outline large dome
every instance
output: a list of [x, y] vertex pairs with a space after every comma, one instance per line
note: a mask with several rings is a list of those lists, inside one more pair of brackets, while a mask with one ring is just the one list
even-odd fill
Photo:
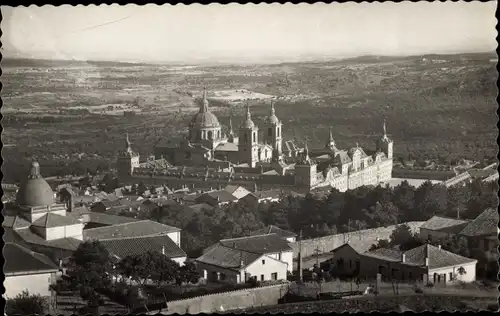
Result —
[[21, 206], [29, 206], [33, 207], [38, 206], [49, 206], [54, 204], [54, 193], [49, 185], [43, 178], [40, 173], [39, 166], [38, 162], [33, 162], [28, 177], [21, 185], [19, 189], [17, 194], [16, 203]]
[[198, 113], [192, 118], [190, 126], [193, 127], [201, 128], [205, 128], [220, 127], [220, 123], [215, 115], [208, 111], [206, 112], [200, 112]]

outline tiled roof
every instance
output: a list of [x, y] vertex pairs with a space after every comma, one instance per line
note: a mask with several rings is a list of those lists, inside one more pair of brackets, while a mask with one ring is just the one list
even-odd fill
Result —
[[270, 198], [278, 198], [281, 196], [282, 192], [281, 190], [277, 189], [273, 189], [269, 190], [259, 191], [253, 193], [251, 193], [259, 199]]
[[20, 245], [13, 243], [6, 243], [4, 247], [3, 252], [5, 263], [3, 267], [3, 272], [7, 274], [11, 273], [30, 272], [35, 273], [39, 271], [58, 271], [58, 266], [47, 257], [43, 255], [32, 251]]
[[233, 193], [238, 189], [241, 187], [237, 185], [228, 185], [222, 190], [224, 190], [232, 194]]
[[33, 232], [29, 229], [23, 229], [13, 232], [18, 236], [25, 242], [31, 244], [40, 245], [53, 248], [58, 248], [73, 251], [77, 249], [81, 242], [80, 240], [73, 238], [65, 238], [54, 240], [50, 240], [48, 241]]
[[65, 216], [60, 215], [51, 213], [48, 213], [43, 216], [32, 223], [32, 226], [49, 228], [56, 227], [79, 224], [82, 222], [78, 220], [78, 219], [69, 214]]
[[219, 202], [231, 202], [237, 200], [238, 200], [235, 196], [228, 192], [224, 190], [217, 190], [219, 191], [215, 191], [206, 193], [206, 195], [210, 196], [216, 199], [218, 199]]
[[3, 221], [2, 226], [5, 227], [16, 229], [27, 228], [32, 224], [20, 216], [5, 216]]
[[162, 253], [164, 249], [166, 257], [173, 258], [186, 257], [186, 253], [166, 235], [161, 236], [131, 238], [107, 240], [101, 241], [101, 244], [107, 249], [110, 254], [122, 259], [128, 256], [140, 254], [150, 251]]
[[420, 228], [437, 231], [446, 231], [451, 233], [453, 232], [458, 233], [467, 225], [469, 221], [465, 220], [460, 220], [456, 219], [434, 216], [424, 223]]
[[383, 248], [379, 248], [377, 249], [365, 252], [362, 254], [364, 255], [377, 258], [393, 261], [401, 261], [402, 253], [402, 252], [396, 249]]
[[429, 259], [429, 269], [435, 269], [439, 268], [452, 266], [469, 263], [476, 262], [477, 260], [464, 257], [434, 246], [429, 244], [424, 244], [424, 245], [411, 249], [405, 252], [406, 262], [421, 266], [425, 265], [425, 258], [428, 257]]
[[498, 210], [491, 208], [489, 208], [482, 213], [475, 219], [468, 224], [459, 234], [472, 237], [473, 236], [494, 235], [498, 235], [498, 225], [499, 219]]
[[94, 212], [88, 212], [88, 213], [84, 215], [87, 215], [89, 219], [89, 222], [101, 224], [106, 225], [114, 225], [140, 221], [138, 220], [133, 218], [122, 216], [118, 216], [104, 213]]
[[268, 234], [275, 234], [283, 238], [288, 238], [297, 236], [298, 235], [290, 231], [285, 230], [273, 225], [269, 225], [269, 226], [253, 232], [248, 235], [252, 236], [256, 236]]
[[265, 234], [267, 235], [253, 236], [243, 237], [239, 238], [227, 239], [221, 240], [219, 243], [224, 246], [250, 252], [264, 254], [291, 251], [292, 249], [287, 241], [275, 234]]
[[351, 162], [351, 159], [346, 151], [338, 151], [335, 155], [334, 160], [339, 163], [341, 164], [345, 164]]
[[166, 234], [180, 231], [180, 229], [178, 228], [159, 223], [149, 220], [142, 220], [138, 221], [110, 226], [100, 227], [83, 230], [84, 239], [96, 239], [101, 240], [114, 239], [138, 237], [152, 236]]
[[220, 244], [216, 244], [216, 245], [212, 247], [201, 256], [195, 261], [230, 269], [239, 270], [243, 261], [243, 267], [247, 266], [258, 259], [263, 255], [258, 253], [249, 252], [228, 247]]
[[219, 144], [215, 150], [216, 151], [229, 151], [233, 152], [238, 151], [238, 145], [233, 143], [227, 142], [229, 143], [221, 143], [220, 146]]

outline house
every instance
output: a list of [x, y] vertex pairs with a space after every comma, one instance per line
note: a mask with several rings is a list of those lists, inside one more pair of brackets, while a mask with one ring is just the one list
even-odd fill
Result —
[[[283, 272], [273, 271], [280, 267], [284, 267], [285, 271], [293, 272], [293, 252], [291, 247], [287, 241], [275, 234], [260, 235], [221, 240], [216, 244], [206, 249], [200, 257], [196, 259], [199, 272], [203, 275], [210, 272], [214, 275], [227, 272], [226, 269], [230, 266], [223, 257], [225, 253], [235, 256], [236, 255], [251, 259], [243, 259], [242, 269], [246, 269], [247, 265], [255, 262], [251, 260], [266, 260], [265, 256], [274, 259], [265, 266], [265, 261], [252, 267], [252, 276], [258, 276], [257, 279], [261, 280], [263, 275], [264, 280], [271, 280], [275, 278], [274, 273], [278, 273], [278, 279], [282, 279]], [[214, 279], [210, 276], [206, 278], [209, 281]], [[239, 258], [237, 263], [238, 267], [241, 262]], [[284, 265], [276, 263], [281, 261]], [[233, 280], [238, 280], [235, 275]], [[240, 278], [244, 283], [245, 278]], [[286, 273], [283, 279], [286, 279]]]
[[4, 285], [6, 298], [13, 298], [19, 294], [26, 290], [31, 294], [38, 294], [44, 297], [51, 296], [50, 285], [55, 283], [56, 277], [59, 270], [58, 266], [47, 257], [41, 254], [34, 252], [27, 248], [16, 243], [6, 242], [3, 251], [5, 262], [3, 269], [5, 277]]
[[225, 205], [230, 203], [234, 203], [238, 202], [239, 199], [230, 193], [224, 190], [218, 190], [216, 191], [208, 192], [196, 198], [196, 203], [206, 203], [213, 206], [218, 206]]
[[275, 202], [279, 202], [283, 193], [282, 190], [278, 189], [272, 189], [268, 190], [259, 191], [252, 193], [253, 197], [257, 200], [258, 203]]
[[252, 252], [234, 248], [219, 243], [209, 248], [202, 256], [195, 260], [198, 271], [204, 280], [211, 282], [244, 283], [253, 278], [258, 281], [279, 280], [286, 280], [287, 276], [287, 263], [279, 260], [271, 256], [257, 252]]
[[362, 252], [347, 243], [332, 251], [334, 255], [333, 260], [333, 271], [339, 275], [356, 276], [364, 278], [375, 278], [376, 274], [380, 274], [383, 280], [414, 281], [428, 283], [450, 284], [456, 281], [469, 282], [475, 281], [476, 277], [476, 268], [477, 260], [464, 257], [450, 252], [429, 244], [425, 244], [407, 251], [400, 251], [397, 249], [391, 249], [381, 248], [365, 252]]
[[297, 234], [294, 233], [290, 231], [285, 230], [273, 225], [270, 225], [266, 227], [253, 232], [248, 235], [250, 236], [254, 236], [270, 234], [275, 234], [284, 239], [288, 242], [292, 242], [291, 243], [296, 241]]
[[419, 228], [420, 232], [420, 236], [425, 240], [434, 241], [438, 241], [444, 238], [450, 238], [455, 235], [462, 231], [469, 222], [468, 220], [462, 220], [443, 217], [438, 216], [434, 216], [427, 221]]
[[469, 248], [473, 249], [476, 248], [484, 252], [488, 260], [495, 260], [498, 256], [498, 226], [499, 218], [498, 211], [492, 208], [488, 208], [477, 217], [467, 224], [459, 234], [460, 236], [467, 237]]
[[238, 200], [250, 194], [251, 194], [251, 192], [243, 187], [241, 186], [231, 185], [227, 185], [223, 190], [230, 193], [231, 194], [237, 198]]

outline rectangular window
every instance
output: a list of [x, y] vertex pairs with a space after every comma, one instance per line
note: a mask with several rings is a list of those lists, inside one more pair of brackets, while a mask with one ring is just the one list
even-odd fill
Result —
[[221, 273], [220, 276], [220, 280], [225, 280], [226, 279], [226, 275], [223, 273]]
[[272, 273], [271, 276], [271, 280], [277, 280], [278, 276], [279, 275], [275, 272], [276, 273]]
[[452, 281], [453, 279], [453, 272], [450, 272], [449, 275], [449, 280]]
[[282, 261], [280, 260], [282, 260], [282, 255], [280, 252], [278, 255], [278, 260]]
[[264, 274], [261, 274], [261, 281], [264, 281]]
[[262, 264], [265, 265], [265, 260], [262, 260]]

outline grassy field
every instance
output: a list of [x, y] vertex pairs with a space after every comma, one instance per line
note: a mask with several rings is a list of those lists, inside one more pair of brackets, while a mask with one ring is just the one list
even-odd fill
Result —
[[[276, 100], [276, 114], [284, 122], [284, 138], [302, 142], [308, 137], [311, 147], [323, 146], [330, 126], [339, 146], [345, 148], [357, 144], [372, 150], [381, 129], [383, 118], [387, 119], [389, 135], [395, 140], [395, 155], [401, 159], [433, 159], [448, 163], [461, 158], [477, 160], [496, 157], [496, 84], [497, 72], [489, 54], [472, 55], [426, 56], [386, 59], [362, 58], [333, 62], [243, 66], [202, 66], [178, 67], [163, 65], [19, 61], [2, 61], [3, 137], [4, 177], [12, 179], [32, 156], [50, 167], [41, 171], [49, 174], [72, 161], [95, 161], [113, 163], [116, 153], [123, 145], [124, 132], [128, 131], [134, 147], [142, 156], [149, 155], [157, 142], [163, 139], [178, 139], [187, 131], [186, 126], [197, 108], [196, 101], [205, 85], [214, 101], [212, 107], [222, 124], [227, 126], [231, 109], [234, 116], [233, 123], [236, 127], [246, 111], [240, 101], [233, 101], [234, 95], [217, 100], [222, 91], [247, 91], [252, 109], [252, 116], [257, 124], [262, 124], [264, 116], [269, 113], [269, 96]], [[120, 114], [124, 110], [139, 112], [136, 116], [125, 117]]]

